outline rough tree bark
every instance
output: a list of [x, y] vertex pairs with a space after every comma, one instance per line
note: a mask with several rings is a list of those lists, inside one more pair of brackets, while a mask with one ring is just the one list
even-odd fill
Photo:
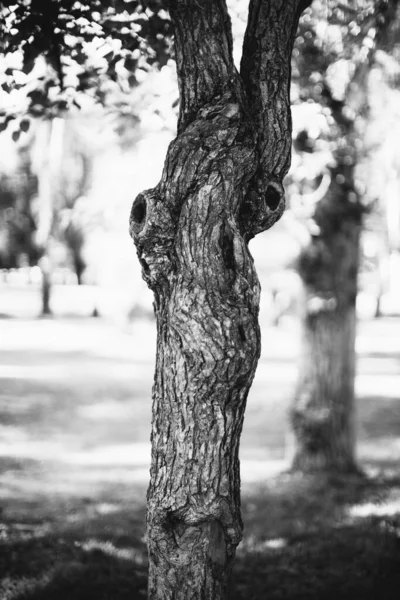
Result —
[[291, 133], [289, 91], [291, 50], [301, 9], [306, 5], [299, 0], [254, 0], [250, 3], [240, 76], [233, 65], [231, 28], [225, 0], [170, 0], [169, 7], [174, 30], [178, 78], [181, 102], [177, 138], [170, 144], [160, 184], [138, 196], [132, 206], [130, 228], [142, 267], [143, 277], [154, 292], [158, 334], [153, 403], [151, 480], [148, 494], [149, 600], [226, 599], [229, 572], [242, 529], [240, 510], [239, 442], [248, 391], [252, 382], [260, 351], [258, 316], [260, 287], [247, 243], [255, 234], [270, 227], [282, 215], [284, 204], [282, 181], [290, 162]]

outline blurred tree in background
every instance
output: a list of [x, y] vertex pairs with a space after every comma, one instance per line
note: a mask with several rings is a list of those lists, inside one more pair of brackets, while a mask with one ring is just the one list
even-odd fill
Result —
[[62, 163], [60, 179], [60, 200], [61, 208], [59, 212], [58, 237], [62, 239], [72, 255], [72, 260], [78, 284], [82, 284], [82, 275], [86, 265], [82, 254], [85, 238], [85, 229], [88, 225], [85, 218], [85, 197], [91, 185], [92, 169], [92, 149], [88, 149], [88, 142], [81, 137], [71, 123], [66, 133], [67, 141], [67, 146]]
[[369, 74], [376, 54], [396, 17], [397, 2], [320, 2], [316, 0], [301, 20], [300, 33], [296, 43], [293, 79], [297, 93], [297, 134], [294, 141], [300, 168], [292, 170], [292, 185], [291, 210], [302, 219], [306, 233], [305, 242], [298, 261], [298, 270], [305, 289], [305, 297], [302, 315], [302, 345], [298, 384], [291, 417], [295, 438], [295, 452], [293, 468], [306, 471], [331, 471], [350, 472], [357, 469], [354, 451], [354, 394], [356, 306], [360, 249], [360, 237], [364, 215], [370, 208], [361, 172], [366, 150], [364, 139], [369, 115]]
[[[387, 29], [375, 54], [368, 82], [369, 117], [365, 134], [365, 153], [364, 168], [367, 194], [373, 204], [373, 209], [367, 217], [366, 224], [369, 230], [376, 228], [381, 232], [380, 241], [377, 252], [379, 258], [380, 280], [380, 293], [376, 308], [377, 317], [381, 312], [382, 292], [394, 290], [394, 297], [398, 296], [398, 279], [400, 248], [400, 163], [398, 149], [400, 114], [400, 16], [398, 13], [397, 17]], [[396, 305], [392, 307], [395, 311], [398, 306], [398, 300]]]
[[85, 240], [85, 196], [91, 184], [91, 157], [88, 144], [76, 130], [73, 121], [65, 118], [57, 117], [56, 118], [36, 121], [36, 130], [33, 136], [32, 151], [38, 176], [37, 217], [38, 229], [36, 233], [36, 242], [41, 251], [42, 256], [40, 262], [43, 280], [42, 293], [43, 314], [50, 314], [50, 299], [51, 277], [53, 258], [51, 250], [52, 239], [64, 244], [69, 254], [79, 285], [81, 282], [85, 264], [82, 253]]
[[[1, 35], [0, 50], [4, 56], [3, 71], [0, 85], [3, 91], [0, 113], [0, 131], [8, 128], [15, 142], [25, 144], [27, 136], [33, 139], [29, 131], [31, 123], [37, 140], [32, 146], [36, 159], [38, 186], [36, 209], [35, 242], [42, 272], [43, 314], [50, 313], [50, 290], [53, 257], [49, 255], [53, 239], [64, 243], [72, 257], [73, 267], [80, 283], [85, 264], [82, 251], [84, 244], [84, 229], [80, 221], [85, 213], [83, 199], [88, 188], [91, 168], [85, 141], [65, 155], [65, 130], [66, 121], [69, 129], [78, 110], [87, 113], [97, 111], [98, 117], [109, 123], [110, 116], [123, 144], [131, 137], [139, 121], [138, 113], [143, 105], [139, 98], [138, 106], [133, 106], [132, 91], [151, 71], [164, 65], [169, 57], [171, 48], [169, 19], [160, 2], [149, 2], [145, 6], [138, 2], [77, 2], [66, 0], [58, 2], [33, 0], [32, 2], [1, 2]], [[71, 159], [75, 165], [71, 170]]]
[[9, 269], [40, 264], [43, 275], [43, 314], [50, 314], [51, 265], [55, 260], [51, 248], [55, 244], [64, 246], [69, 259], [65, 258], [60, 262], [70, 262], [80, 284], [85, 265], [82, 253], [85, 240], [85, 234], [89, 226], [85, 195], [91, 184], [92, 155], [88, 143], [77, 131], [73, 121], [59, 118], [51, 120], [35, 119], [29, 129], [15, 140], [15, 148], [11, 148], [14, 162], [11, 168], [3, 172], [1, 180], [2, 230], [1, 268]]
[[26, 265], [36, 265], [40, 255], [34, 239], [36, 226], [32, 208], [32, 199], [37, 192], [37, 179], [32, 170], [31, 156], [27, 147], [21, 147], [18, 151], [15, 166], [9, 171], [3, 170], [0, 175], [0, 268], [5, 269], [15, 268]]

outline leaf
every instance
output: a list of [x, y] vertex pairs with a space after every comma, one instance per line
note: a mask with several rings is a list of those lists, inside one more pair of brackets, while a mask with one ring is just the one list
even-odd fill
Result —
[[31, 100], [32, 104], [40, 104], [44, 105], [48, 104], [47, 99], [47, 98], [43, 92], [44, 91], [42, 91], [38, 89], [34, 89], [36, 90], [31, 90], [27, 95]]
[[108, 62], [110, 62], [112, 59], [114, 55], [114, 51], [112, 49], [111, 51], [106, 54], [105, 54], [103, 58]]
[[36, 57], [34, 57], [24, 54], [24, 60], [22, 70], [25, 74], [29, 74], [32, 70], [34, 66]]
[[24, 132], [27, 132], [29, 129], [31, 124], [29, 119], [22, 119], [20, 122], [20, 130]]

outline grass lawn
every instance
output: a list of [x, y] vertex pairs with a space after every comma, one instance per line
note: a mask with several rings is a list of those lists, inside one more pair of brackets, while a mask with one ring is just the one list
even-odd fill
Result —
[[[132, 600], [146, 597], [145, 502], [149, 463], [150, 401], [154, 359], [155, 326], [150, 322], [137, 323], [129, 329], [98, 319], [74, 318], [38, 319], [27, 317], [0, 319], [0, 600]], [[288, 464], [291, 441], [286, 418], [296, 373], [297, 333], [295, 322], [285, 321], [279, 329], [265, 327], [262, 358], [249, 400], [241, 445], [244, 539], [238, 550], [231, 590], [231, 600], [323, 599], [390, 600], [400, 596], [400, 320], [386, 318], [360, 324], [358, 343], [357, 412], [358, 453], [368, 478], [330, 481], [281, 474]]]

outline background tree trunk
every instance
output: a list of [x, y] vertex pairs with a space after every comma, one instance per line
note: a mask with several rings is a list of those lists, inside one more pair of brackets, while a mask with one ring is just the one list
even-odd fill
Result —
[[78, 285], [82, 285], [82, 278], [85, 268], [86, 267], [85, 262], [82, 257], [81, 248], [77, 248], [72, 254], [74, 269], [77, 279], [77, 283]]
[[50, 240], [53, 224], [55, 199], [58, 192], [58, 181], [62, 157], [64, 129], [64, 120], [60, 118], [55, 118], [50, 120], [43, 120], [39, 127], [37, 137], [37, 148], [45, 150], [36, 151], [36, 169], [38, 180], [38, 209], [36, 239], [36, 243], [42, 251], [42, 257], [40, 261], [42, 276], [41, 296], [42, 304], [42, 316], [51, 314], [50, 300], [51, 296], [51, 257], [49, 253]]
[[49, 260], [47, 256], [43, 256], [40, 262], [41, 273], [42, 277], [41, 286], [41, 297], [42, 307], [41, 311], [42, 316], [48, 316], [52, 314], [50, 303], [51, 293], [51, 272]]
[[385, 45], [394, 46], [389, 38], [397, 19], [398, 1], [376, 2], [374, 44], [358, 65], [349, 82], [342, 100], [338, 100], [328, 84], [323, 86], [323, 103], [331, 110], [335, 166], [330, 168], [330, 187], [325, 197], [317, 203], [313, 219], [318, 230], [300, 256], [299, 271], [305, 290], [305, 303], [302, 319], [302, 341], [299, 378], [291, 415], [295, 441], [293, 468], [302, 471], [337, 471], [344, 473], [357, 470], [354, 434], [354, 388], [357, 279], [359, 263], [359, 241], [364, 209], [355, 187], [355, 169], [360, 156], [361, 141], [368, 112], [368, 72], [377, 50]]
[[359, 258], [359, 241], [362, 211], [354, 190], [353, 180], [354, 168], [340, 164], [332, 173], [332, 182], [326, 196], [319, 204], [314, 218], [320, 233], [312, 237], [309, 246], [303, 250], [299, 263], [299, 270], [305, 289], [305, 299], [302, 320], [302, 341], [298, 383], [291, 415], [295, 439], [294, 469], [305, 471], [334, 471], [347, 472], [356, 470], [354, 442], [354, 390], [357, 277]]
[[247, 241], [257, 233], [271, 226], [281, 215], [285, 204], [282, 181], [290, 162], [290, 110], [289, 106], [290, 54], [300, 12], [298, 0], [251, 1], [241, 78], [233, 65], [231, 30], [225, 0], [206, 0], [200, 3], [183, 0], [170, 0], [170, 13], [174, 28], [178, 78], [181, 102], [177, 138], [170, 145], [160, 184], [138, 196], [132, 206], [130, 226], [146, 282], [154, 292], [158, 334], [155, 382], [153, 390], [152, 456], [147, 519], [149, 558], [149, 600], [222, 600], [227, 598], [228, 580], [235, 549], [241, 538], [239, 443], [247, 397], [254, 375], [260, 351], [258, 317], [260, 288]]

